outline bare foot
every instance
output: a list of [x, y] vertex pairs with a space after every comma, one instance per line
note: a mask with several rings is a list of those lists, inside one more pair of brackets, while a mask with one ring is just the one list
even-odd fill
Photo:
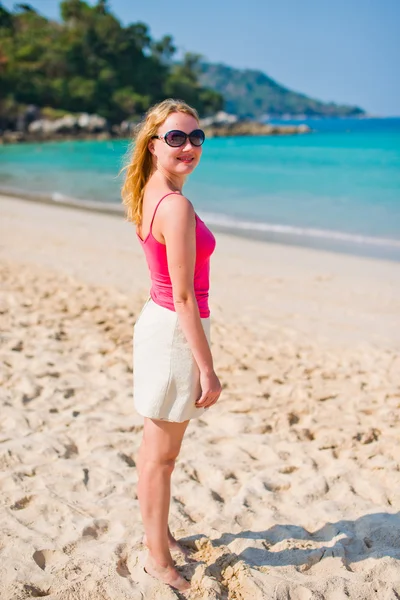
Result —
[[191, 587], [189, 582], [181, 576], [174, 566], [163, 567], [158, 564], [149, 556], [147, 560], [144, 568], [146, 573], [154, 577], [158, 580], [165, 584], [166, 584], [179, 591], [182, 592], [188, 591]]
[[[174, 538], [169, 529], [168, 530], [168, 543], [170, 551], [174, 552], [178, 552], [182, 554], [188, 561], [194, 561], [191, 557], [191, 550], [187, 548], [181, 544]], [[147, 537], [148, 536], [144, 535], [142, 541], [143, 545], [148, 546], [147, 541]]]

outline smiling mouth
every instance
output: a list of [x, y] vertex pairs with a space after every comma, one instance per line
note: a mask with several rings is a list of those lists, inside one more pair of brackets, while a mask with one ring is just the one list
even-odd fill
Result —
[[194, 157], [178, 157], [177, 160], [178, 160], [185, 163], [191, 163], [194, 159]]

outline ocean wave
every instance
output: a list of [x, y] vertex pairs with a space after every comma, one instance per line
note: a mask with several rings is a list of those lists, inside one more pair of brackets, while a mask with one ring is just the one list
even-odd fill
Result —
[[[209, 225], [218, 227], [230, 233], [239, 232], [247, 233], [250, 238], [252, 232], [275, 234], [278, 242], [279, 236], [287, 236], [291, 238], [311, 238], [342, 243], [396, 248], [400, 248], [400, 240], [365, 235], [318, 228], [312, 228], [264, 222], [257, 222], [237, 219], [221, 213], [197, 211], [202, 219]], [[46, 194], [24, 190], [0, 186], [0, 193], [24, 198], [41, 202], [59, 204], [105, 213], [122, 214], [124, 210], [121, 204], [116, 202], [104, 202], [80, 199], [68, 196], [60, 192], [54, 192]]]
[[91, 210], [99, 212], [116, 214], [123, 213], [123, 208], [121, 204], [116, 202], [97, 201], [82, 199], [70, 196], [57, 191], [51, 192], [45, 192], [31, 191], [23, 189], [4, 187], [6, 186], [0, 186], [0, 194], [11, 196], [48, 204], [58, 204], [66, 206], [81, 208], [87, 210]]
[[235, 219], [226, 215], [214, 213], [203, 212], [199, 215], [210, 225], [214, 225], [229, 230], [237, 230], [245, 232], [255, 232], [274, 233], [279, 235], [298, 236], [312, 238], [321, 238], [334, 241], [380, 246], [400, 247], [400, 240], [362, 235], [363, 234], [350, 233], [324, 229], [310, 228], [264, 222], [257, 222]]

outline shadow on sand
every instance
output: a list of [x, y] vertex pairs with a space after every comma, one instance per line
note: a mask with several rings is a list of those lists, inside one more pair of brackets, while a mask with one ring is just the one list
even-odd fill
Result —
[[[217, 550], [220, 546], [223, 551], [211, 565], [209, 562], [205, 574], [220, 579], [221, 571], [228, 564], [233, 566], [241, 560], [251, 567], [295, 566], [304, 572], [325, 558], [340, 558], [347, 571], [352, 571], [351, 564], [370, 558], [379, 559], [385, 557], [391, 557], [400, 560], [400, 513], [382, 513], [366, 514], [355, 520], [341, 520], [334, 523], [328, 523], [312, 533], [297, 525], [275, 525], [269, 529], [257, 531], [246, 530], [239, 533], [223, 533], [220, 538], [211, 540], [212, 547]], [[245, 547], [245, 540], [254, 540], [257, 547], [246, 547], [238, 553], [229, 550], [226, 546], [239, 539], [244, 541]], [[187, 543], [194, 546], [202, 537], [197, 535], [186, 539]], [[274, 546], [286, 541], [286, 547], [274, 549]]]

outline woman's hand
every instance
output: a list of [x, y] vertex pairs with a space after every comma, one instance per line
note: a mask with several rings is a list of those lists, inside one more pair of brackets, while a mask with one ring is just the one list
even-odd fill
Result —
[[200, 372], [200, 384], [202, 392], [201, 397], [197, 400], [196, 405], [197, 408], [207, 408], [211, 406], [217, 402], [221, 393], [222, 387], [218, 377], [214, 371], [209, 372]]

